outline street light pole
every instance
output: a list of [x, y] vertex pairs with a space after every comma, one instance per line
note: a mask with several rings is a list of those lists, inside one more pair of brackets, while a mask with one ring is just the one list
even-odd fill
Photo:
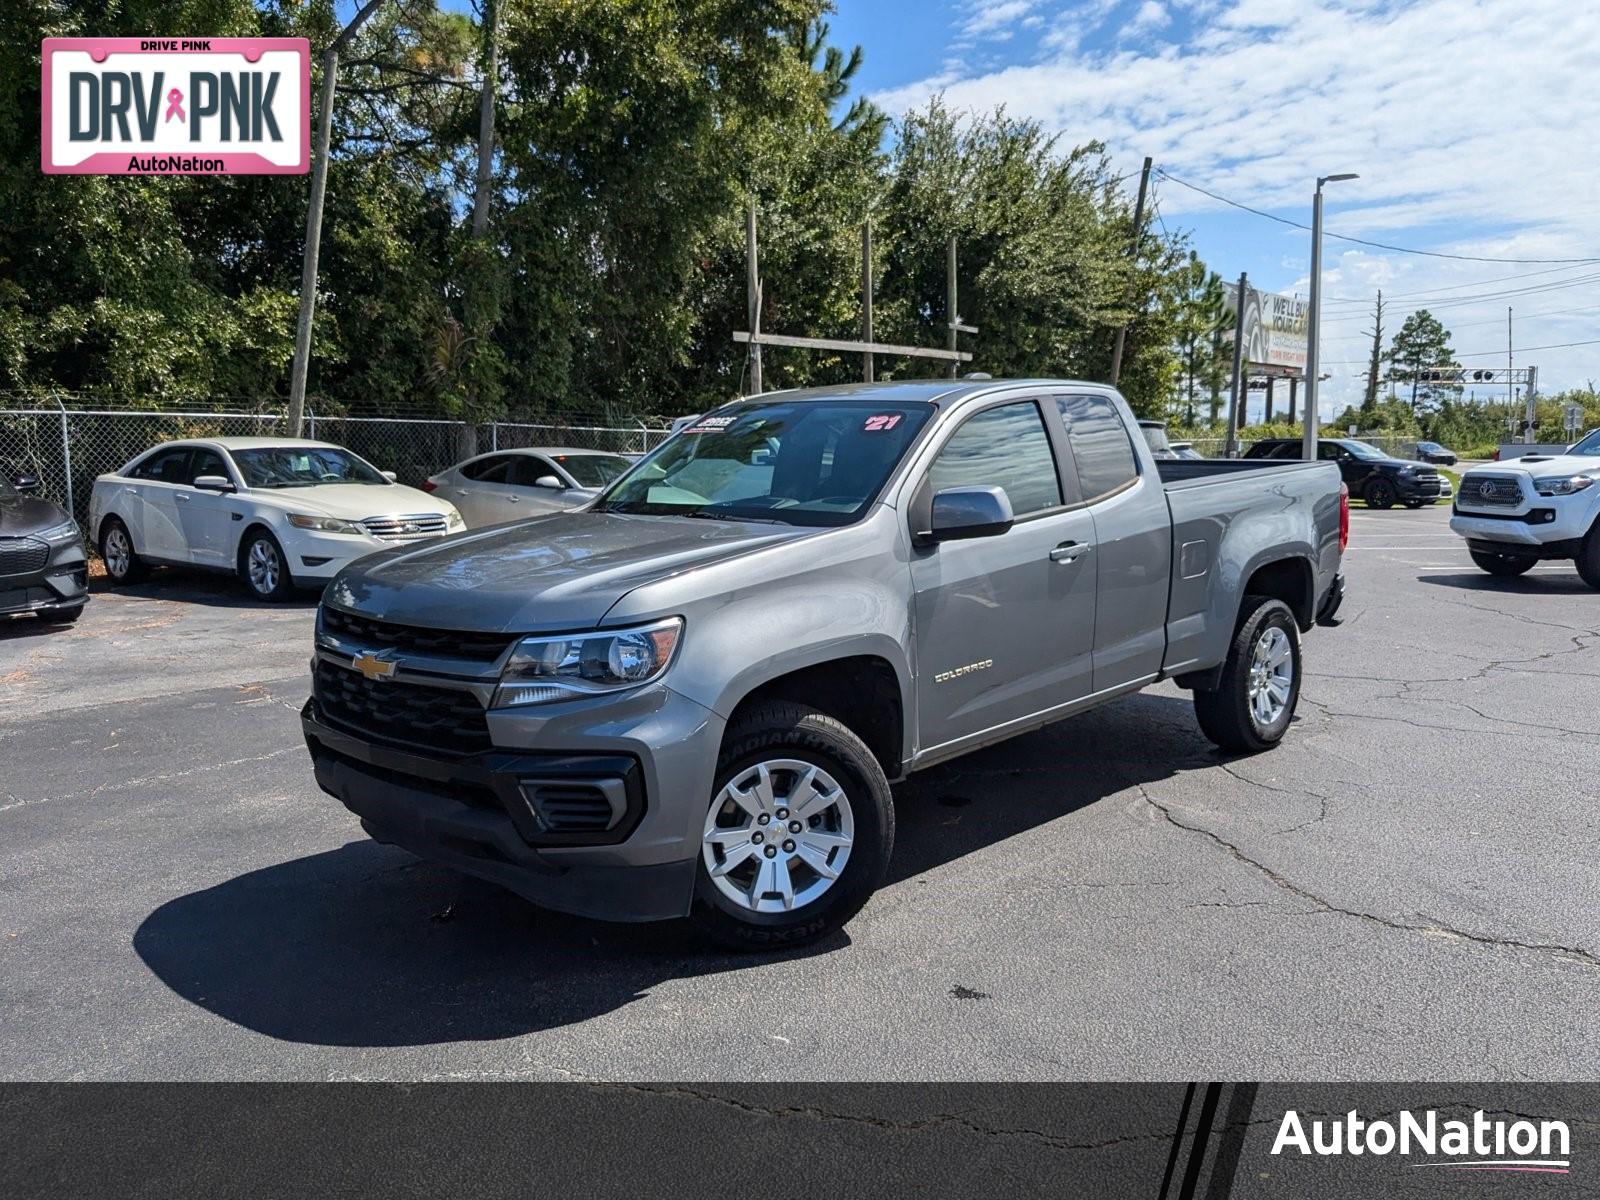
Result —
[[1312, 233], [1306, 386], [1303, 408], [1302, 457], [1308, 460], [1316, 459], [1319, 419], [1319, 382], [1320, 360], [1319, 350], [1321, 287], [1321, 260], [1323, 188], [1326, 183], [1360, 178], [1356, 173], [1343, 173], [1318, 178], [1314, 196]]

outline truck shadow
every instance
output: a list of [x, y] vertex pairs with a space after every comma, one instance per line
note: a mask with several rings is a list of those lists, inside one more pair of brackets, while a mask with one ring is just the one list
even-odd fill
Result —
[[322, 590], [318, 587], [296, 589], [285, 601], [266, 601], [255, 598], [238, 579], [229, 574], [194, 568], [160, 566], [152, 568], [148, 577], [138, 583], [112, 586], [104, 576], [92, 577], [90, 583], [91, 596], [105, 594], [122, 599], [171, 601], [224, 609], [293, 609], [314, 607], [320, 599]]
[[[609, 925], [536, 909], [506, 892], [416, 859], [405, 852], [364, 840], [246, 874], [164, 904], [141, 922], [132, 944], [149, 969], [178, 995], [226, 1020], [277, 1039], [317, 1045], [389, 1047], [500, 1039], [576, 1024], [619, 1009], [669, 980], [740, 970], [839, 950], [851, 944], [848, 931], [806, 950], [764, 955], [729, 956], [708, 948], [685, 922], [638, 926]], [[923, 773], [897, 787], [897, 843], [886, 886], [895, 885], [1084, 808], [1114, 793], [1218, 761], [1195, 727], [1186, 697], [1142, 694]], [[854, 925], [858, 934], [872, 925], [871, 904]]]

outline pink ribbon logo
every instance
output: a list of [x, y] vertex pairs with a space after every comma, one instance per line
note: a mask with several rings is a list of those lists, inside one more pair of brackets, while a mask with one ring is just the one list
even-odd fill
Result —
[[181, 121], [187, 120], [182, 106], [183, 94], [179, 88], [173, 88], [168, 94], [169, 105], [165, 115], [164, 122], [169, 122], [175, 117]]

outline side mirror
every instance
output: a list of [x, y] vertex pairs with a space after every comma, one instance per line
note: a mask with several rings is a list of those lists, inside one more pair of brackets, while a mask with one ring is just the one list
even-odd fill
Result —
[[13, 486], [18, 493], [38, 493], [41, 489], [41, 481], [35, 474], [21, 473], [13, 476]]
[[565, 485], [555, 476], [549, 474], [538, 477], [534, 482], [534, 486], [539, 488], [557, 490], [564, 490]]
[[965, 486], [943, 489], [932, 497], [929, 530], [918, 539], [927, 543], [996, 536], [1007, 532], [1014, 523], [1013, 510], [1004, 489], [998, 486]]
[[196, 489], [225, 493], [234, 493], [237, 489], [235, 484], [227, 478], [219, 475], [203, 475], [195, 478], [192, 484]]
[[381, 471], [382, 476], [391, 483], [396, 483], [398, 480], [398, 475], [396, 471]]

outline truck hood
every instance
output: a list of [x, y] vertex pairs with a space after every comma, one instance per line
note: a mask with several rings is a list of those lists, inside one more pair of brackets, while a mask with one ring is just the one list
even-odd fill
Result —
[[1499, 461], [1469, 470], [1465, 475], [1488, 474], [1522, 473], [1536, 478], [1569, 476], [1581, 473], [1600, 477], [1600, 457], [1584, 455], [1542, 455], [1534, 454], [1519, 458]]
[[370, 556], [341, 571], [325, 593], [327, 603], [388, 622], [481, 632], [531, 633], [594, 628], [618, 599], [644, 584], [824, 531], [777, 524], [577, 511], [566, 511]]
[[431, 514], [449, 515], [455, 511], [453, 505], [418, 489], [398, 484], [387, 485], [339, 483], [287, 488], [255, 488], [242, 493], [253, 502], [265, 503], [286, 511], [358, 521], [375, 516]]

